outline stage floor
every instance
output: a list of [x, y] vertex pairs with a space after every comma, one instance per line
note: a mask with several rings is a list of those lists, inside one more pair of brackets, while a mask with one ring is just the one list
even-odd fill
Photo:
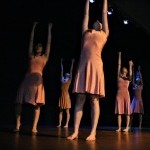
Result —
[[96, 141], [85, 141], [86, 136], [89, 134], [90, 129], [86, 127], [87, 128], [80, 128], [79, 137], [77, 140], [73, 140], [71, 141], [66, 139], [66, 137], [72, 133], [73, 129], [71, 128], [61, 128], [49, 127], [41, 126], [43, 127], [39, 127], [39, 131], [37, 135], [31, 135], [28, 128], [24, 127], [25, 128], [21, 130], [21, 132], [16, 134], [12, 132], [12, 128], [4, 127], [0, 127], [0, 144], [1, 150], [149, 150], [150, 148], [150, 129], [148, 128], [143, 128], [140, 130], [137, 128], [132, 128], [130, 132], [116, 132], [114, 127], [101, 127], [97, 129], [97, 137]]

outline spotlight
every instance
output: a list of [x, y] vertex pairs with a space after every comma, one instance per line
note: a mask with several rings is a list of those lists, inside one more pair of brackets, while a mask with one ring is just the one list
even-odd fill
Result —
[[113, 8], [111, 7], [109, 8], [108, 9], [108, 15], [112, 15], [113, 13]]
[[129, 21], [127, 16], [122, 17], [125, 18], [123, 20], [123, 24], [126, 25], [130, 22]]
[[90, 3], [94, 3], [96, 1], [94, 0], [90, 0]]
[[126, 19], [124, 19], [123, 22], [126, 26], [127, 25], [129, 21]]

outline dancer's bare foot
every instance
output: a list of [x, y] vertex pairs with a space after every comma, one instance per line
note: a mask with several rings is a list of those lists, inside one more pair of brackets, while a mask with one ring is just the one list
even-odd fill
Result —
[[122, 131], [127, 132], [129, 131], [129, 127], [126, 128]]
[[14, 133], [18, 133], [19, 131], [20, 130], [16, 128], [14, 129], [13, 130]]
[[96, 140], [96, 136], [94, 132], [93, 134], [90, 134], [86, 139], [86, 141], [95, 141]]
[[68, 125], [65, 125], [64, 128], [68, 128]]
[[119, 128], [115, 131], [117, 132], [121, 132], [121, 128]]
[[22, 123], [19, 123], [17, 124], [15, 129], [13, 129], [13, 132], [17, 133], [18, 132], [19, 132], [21, 124]]
[[32, 130], [31, 134], [33, 135], [37, 135], [38, 131], [36, 130]]
[[78, 139], [78, 133], [74, 133], [66, 138], [69, 140], [73, 140]]
[[62, 126], [60, 125], [57, 126], [58, 128]]

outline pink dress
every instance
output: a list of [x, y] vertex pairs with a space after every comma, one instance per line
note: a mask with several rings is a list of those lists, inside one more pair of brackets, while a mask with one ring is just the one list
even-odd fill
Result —
[[134, 95], [131, 103], [131, 107], [132, 113], [139, 113], [144, 114], [144, 110], [142, 96], [143, 85], [137, 85], [135, 86], [134, 87]]
[[29, 61], [29, 66], [28, 71], [17, 92], [16, 103], [21, 103], [19, 104], [25, 103], [29, 103], [33, 105], [38, 105], [36, 104], [44, 105], [45, 103], [45, 92], [43, 84], [42, 72], [46, 63], [45, 60], [44, 56], [32, 56]]
[[61, 86], [61, 95], [59, 99], [59, 107], [62, 109], [66, 109], [71, 108], [71, 101], [69, 93], [69, 90], [68, 92], [71, 82], [71, 80], [69, 80], [65, 83], [62, 83]]
[[128, 91], [129, 84], [130, 82], [128, 78], [124, 78], [120, 76], [118, 80], [118, 89], [116, 97], [115, 110], [115, 114], [126, 114], [130, 115], [131, 113], [130, 100], [129, 89]]
[[89, 30], [84, 33], [83, 38], [82, 48], [79, 62], [78, 67], [75, 78], [73, 88], [73, 92], [76, 93], [85, 93], [96, 94], [100, 96], [98, 97], [105, 97], [105, 86], [104, 79], [103, 64], [101, 56], [102, 50], [107, 40], [106, 34], [103, 31]]

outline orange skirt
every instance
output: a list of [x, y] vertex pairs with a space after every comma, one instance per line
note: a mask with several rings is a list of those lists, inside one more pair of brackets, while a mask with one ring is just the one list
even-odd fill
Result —
[[20, 87], [17, 92], [16, 103], [21, 103], [19, 104], [25, 103], [29, 103], [33, 105], [38, 105], [36, 104], [44, 105], [45, 103], [45, 92], [43, 84], [43, 79], [41, 74], [39, 73], [33, 73], [31, 74], [27, 74], [24, 79], [20, 86]]

